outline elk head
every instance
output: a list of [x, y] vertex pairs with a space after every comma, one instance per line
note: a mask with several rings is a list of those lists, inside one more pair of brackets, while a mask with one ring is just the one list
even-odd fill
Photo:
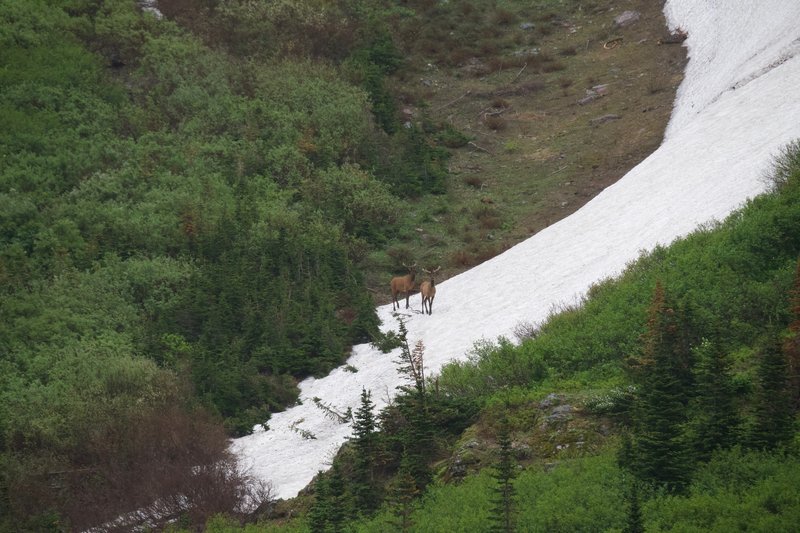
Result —
[[436, 293], [435, 281], [434, 276], [441, 268], [439, 265], [435, 270], [429, 271], [431, 270], [421, 269], [429, 276], [428, 280], [422, 282], [420, 286], [420, 291], [422, 299], [422, 309], [423, 315], [426, 311], [426, 305], [428, 314], [432, 314], [432, 303]]

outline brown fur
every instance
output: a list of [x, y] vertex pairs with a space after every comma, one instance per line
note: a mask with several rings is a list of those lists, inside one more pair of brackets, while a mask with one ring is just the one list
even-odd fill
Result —
[[409, 298], [415, 287], [416, 263], [410, 266], [404, 264], [402, 265], [409, 269], [409, 273], [404, 276], [398, 276], [391, 279], [390, 287], [391, 287], [393, 306], [393, 311], [395, 310], [395, 306], [399, 309], [400, 306], [397, 299], [398, 294], [405, 293], [406, 301], [406, 308], [409, 308]]
[[426, 311], [426, 303], [427, 305], [427, 310], [429, 315], [432, 314], [432, 303], [436, 293], [435, 281], [434, 276], [440, 269], [442, 267], [437, 267], [435, 270], [431, 271], [424, 269], [422, 270], [429, 275], [429, 280], [423, 281], [420, 286], [420, 292], [422, 299], [422, 309], [423, 315]]

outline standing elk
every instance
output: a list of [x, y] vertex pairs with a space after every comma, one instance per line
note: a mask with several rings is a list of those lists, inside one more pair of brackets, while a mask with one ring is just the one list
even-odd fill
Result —
[[429, 280], [423, 281], [420, 286], [420, 292], [422, 299], [422, 312], [425, 313], [427, 303], [428, 315], [432, 314], [432, 303], [435, 296], [436, 290], [434, 276], [441, 268], [439, 265], [435, 270], [431, 271], [424, 269], [421, 270], [429, 275]]
[[417, 262], [410, 266], [403, 264], [409, 271], [409, 273], [403, 276], [393, 277], [390, 282], [393, 304], [393, 312], [395, 309], [395, 304], [398, 310], [400, 306], [397, 300], [398, 294], [405, 293], [406, 301], [406, 308], [409, 308], [409, 298], [411, 293], [415, 287], [415, 281]]

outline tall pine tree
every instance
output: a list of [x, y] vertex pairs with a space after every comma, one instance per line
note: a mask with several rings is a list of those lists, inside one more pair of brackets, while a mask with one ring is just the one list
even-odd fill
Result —
[[679, 327], [680, 322], [660, 282], [658, 281], [649, 310], [647, 330], [644, 336], [643, 352], [637, 373], [638, 381], [638, 396], [634, 406], [634, 471], [638, 478], [644, 482], [664, 487], [670, 491], [681, 491], [689, 481], [690, 464], [682, 429], [686, 419], [685, 404], [688, 394], [686, 387], [684, 361], [688, 360], [684, 338]]
[[758, 382], [754, 400], [754, 420], [748, 436], [748, 443], [750, 447], [757, 449], [774, 449], [790, 441], [793, 434], [793, 416], [787, 371], [787, 362], [777, 335], [772, 334], [760, 350], [758, 365]]
[[707, 461], [716, 449], [726, 449], [734, 444], [739, 421], [734, 400], [736, 395], [730, 373], [730, 365], [725, 354], [707, 340], [703, 340], [695, 352], [695, 393], [692, 402], [692, 415], [689, 424], [691, 444], [697, 460]]
[[491, 531], [507, 533], [515, 531], [515, 489], [513, 481], [516, 477], [516, 463], [513, 456], [508, 420], [504, 415], [499, 422], [497, 433], [497, 440], [499, 447], [499, 455], [493, 476], [497, 482], [494, 491], [495, 495], [491, 501], [492, 507], [490, 511], [492, 523]]
[[355, 414], [353, 427], [354, 433], [352, 441], [354, 453], [352, 493], [358, 510], [364, 513], [369, 513], [378, 507], [381, 499], [378, 485], [375, 480], [375, 468], [379, 454], [379, 436], [373, 411], [374, 407], [370, 392], [362, 389], [360, 405]]
[[417, 489], [421, 491], [427, 486], [432, 476], [428, 463], [435, 450], [433, 420], [426, 390], [424, 372], [424, 346], [421, 340], [417, 342], [414, 349], [410, 349], [404, 322], [400, 320], [399, 335], [401, 354], [398, 364], [398, 371], [405, 376], [414, 386], [399, 386], [401, 393], [397, 398], [397, 405], [404, 421], [404, 426], [401, 430], [400, 439], [402, 443], [403, 452], [409, 472], [416, 482]]
[[622, 533], [644, 533], [644, 528], [640, 505], [639, 490], [639, 483], [634, 477], [629, 483], [625, 494], [626, 506], [626, 523]]
[[415, 499], [420, 492], [411, 470], [411, 463], [405, 454], [401, 460], [399, 471], [390, 486], [390, 504], [395, 520], [395, 524], [401, 531], [405, 532], [410, 531], [413, 524], [411, 516], [413, 511], [413, 503]]
[[318, 471], [314, 488], [314, 492], [315, 498], [308, 515], [309, 528], [313, 532], [322, 532], [326, 531], [329, 519], [330, 511], [330, 500], [328, 496], [328, 480], [324, 475], [322, 471]]
[[783, 346], [783, 350], [786, 357], [787, 363], [789, 394], [792, 407], [795, 411], [800, 409], [800, 259], [798, 259], [793, 287], [790, 294], [790, 305], [791, 321], [788, 328], [788, 332], [784, 339]]

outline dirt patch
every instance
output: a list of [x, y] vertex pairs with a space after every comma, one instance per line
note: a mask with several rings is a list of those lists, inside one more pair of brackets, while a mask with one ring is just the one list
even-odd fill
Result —
[[[481, 65], [501, 65], [490, 73], [466, 74], [462, 68], [420, 58], [418, 75], [406, 76], [405, 92], [418, 95], [434, 123], [448, 123], [470, 137], [470, 143], [455, 151], [450, 166], [453, 180], [442, 209], [442, 201], [422, 199], [417, 206], [425, 233], [436, 236], [434, 248], [413, 235], [409, 244], [421, 260], [443, 264], [444, 279], [496, 254], [576, 211], [653, 152], [661, 143], [686, 60], [684, 47], [659, 45], [667, 33], [662, 2], [631, 0], [623, 2], [597, 1], [588, 9], [583, 2], [563, 2], [555, 13], [532, 13], [522, 9], [514, 15], [519, 23], [497, 26], [494, 46], [482, 45], [493, 53], [479, 59]], [[494, 223], [488, 229], [473, 207], [488, 196], [492, 201]], [[640, 12], [640, 18], [624, 27], [614, 27], [614, 17], [627, 10]], [[523, 25], [530, 19], [537, 29]], [[425, 87], [414, 86], [424, 77]], [[529, 55], [519, 59], [520, 50]]]

